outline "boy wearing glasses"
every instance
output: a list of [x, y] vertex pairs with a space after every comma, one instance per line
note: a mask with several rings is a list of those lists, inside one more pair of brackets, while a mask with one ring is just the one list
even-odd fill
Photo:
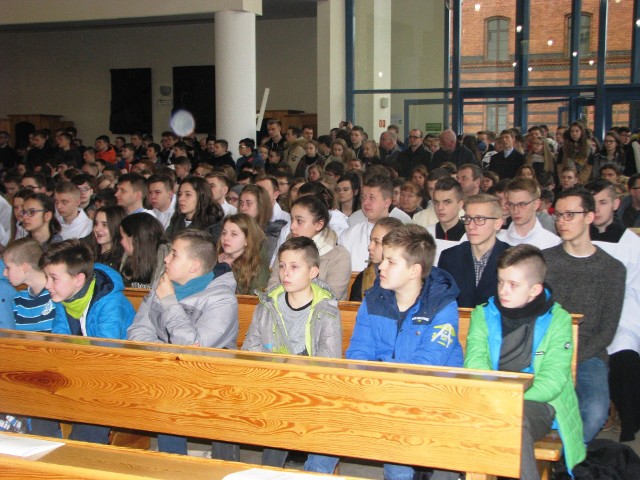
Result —
[[557, 230], [563, 244], [543, 251], [547, 266], [546, 280], [556, 300], [570, 313], [582, 313], [584, 317], [580, 327], [576, 387], [583, 426], [584, 440], [586, 444], [596, 436], [607, 419], [609, 407], [608, 364], [609, 359], [606, 348], [612, 341], [619, 323], [625, 291], [625, 280], [626, 274], [624, 265], [591, 242], [589, 229], [595, 218], [595, 202], [593, 196], [582, 187], [559, 192], [554, 214]]
[[498, 233], [498, 238], [512, 246], [523, 244], [529, 244], [542, 249], [553, 247], [561, 243], [560, 238], [544, 228], [538, 219], [536, 213], [540, 205], [540, 188], [534, 180], [526, 178], [516, 178], [508, 184], [506, 192], [506, 205], [509, 211], [512, 222], [507, 229]]
[[484, 303], [496, 292], [497, 284], [497, 259], [510, 245], [497, 239], [497, 234], [501, 229], [503, 223], [501, 206], [498, 198], [494, 196], [485, 194], [480, 194], [467, 197], [464, 204], [465, 214], [462, 218], [468, 240], [456, 246], [447, 249], [442, 252], [438, 263], [438, 267], [450, 273], [454, 278], [460, 290], [457, 300], [459, 307], [473, 308]]

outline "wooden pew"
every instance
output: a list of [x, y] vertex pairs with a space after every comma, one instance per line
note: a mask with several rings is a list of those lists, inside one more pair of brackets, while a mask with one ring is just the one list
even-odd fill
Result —
[[472, 472], [467, 478], [483, 478], [487, 475], [517, 476], [519, 472], [523, 393], [531, 381], [531, 375], [397, 364], [387, 364], [151, 344], [0, 330], [0, 349], [4, 352], [0, 369], [0, 410], [17, 414], [159, 432], [302, 451]]
[[[248, 470], [257, 467], [245, 463], [214, 460], [190, 456], [179, 456], [154, 452], [136, 451], [126, 448], [99, 445], [55, 439], [65, 445], [42, 457], [24, 459], [0, 454], [0, 468], [3, 480], [47, 479], [82, 480], [125, 480], [160, 479], [171, 480], [188, 478], [190, 480], [222, 480], [229, 474]], [[268, 467], [258, 467], [262, 469], [280, 472], [284, 470]], [[52, 440], [44, 437], [29, 437], [47, 440]], [[346, 479], [357, 480], [355, 477], [342, 477]]]

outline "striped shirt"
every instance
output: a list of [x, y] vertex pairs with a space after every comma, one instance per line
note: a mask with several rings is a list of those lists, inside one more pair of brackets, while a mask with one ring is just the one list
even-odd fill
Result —
[[50, 295], [47, 289], [43, 289], [38, 296], [33, 296], [29, 288], [28, 289], [17, 292], [14, 301], [13, 309], [16, 322], [16, 329], [26, 331], [51, 333], [53, 322], [56, 315], [56, 305], [52, 300]]

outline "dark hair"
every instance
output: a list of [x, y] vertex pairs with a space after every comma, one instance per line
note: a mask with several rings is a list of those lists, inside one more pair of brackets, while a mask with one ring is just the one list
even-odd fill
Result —
[[331, 190], [325, 185], [321, 182], [318, 181], [314, 182], [306, 182], [299, 188], [298, 193], [299, 196], [303, 196], [312, 195], [317, 196], [321, 200], [322, 200], [328, 210], [331, 210], [335, 208], [335, 196], [332, 190]]
[[527, 277], [534, 284], [543, 284], [546, 273], [546, 262], [542, 253], [539, 248], [529, 244], [521, 244], [507, 249], [498, 257], [497, 264], [497, 269], [500, 270], [519, 265], [528, 267], [529, 271]]
[[629, 190], [630, 189], [635, 185], [636, 181], [640, 179], [640, 173], [637, 173], [631, 176], [630, 176], [627, 182], [627, 186]]
[[322, 200], [315, 196], [309, 195], [301, 196], [293, 202], [292, 207], [299, 206], [306, 209], [312, 216], [314, 222], [323, 222], [323, 226], [322, 230], [329, 228], [330, 215], [327, 206]]
[[447, 170], [443, 168], [437, 168], [430, 171], [427, 176], [427, 181], [437, 181], [441, 179], [451, 177], [451, 173]]
[[278, 250], [278, 261], [282, 253], [286, 251], [303, 251], [307, 264], [311, 267], [319, 267], [319, 252], [315, 243], [312, 239], [305, 237], [291, 237], [280, 246]]
[[435, 185], [434, 192], [434, 197], [436, 191], [454, 191], [460, 200], [464, 197], [461, 185], [457, 180], [451, 177], [446, 177], [448, 178], [443, 178], [437, 181]]
[[341, 178], [344, 174], [344, 164], [340, 162], [336, 161], [332, 161], [325, 166], [325, 172], [328, 173], [332, 173], [336, 176]]
[[317, 140], [318, 144], [322, 144], [329, 148], [331, 147], [332, 141], [331, 137], [328, 135], [322, 135], [317, 138]]
[[162, 149], [160, 145], [156, 143], [150, 143], [147, 145], [147, 149], [152, 148], [155, 152], [157, 156], [161, 151]]
[[52, 214], [51, 218], [49, 222], [49, 230], [50, 238], [59, 233], [61, 229], [61, 226], [55, 215], [56, 211], [55, 208], [55, 204], [53, 199], [47, 195], [42, 193], [34, 193], [29, 196], [24, 198], [25, 203], [30, 200], [34, 200], [39, 202], [44, 210], [45, 215], [48, 212]]
[[393, 197], [393, 184], [389, 178], [385, 178], [384, 176], [375, 175], [366, 179], [366, 180], [363, 186], [370, 188], [380, 188], [383, 198], [387, 199]]
[[585, 189], [591, 192], [592, 195], [596, 195], [604, 190], [608, 190], [612, 198], [616, 198], [616, 192], [615, 187], [612, 183], [607, 180], [601, 179], [597, 179], [592, 181], [585, 185]]
[[253, 151], [253, 150], [255, 147], [255, 142], [253, 139], [249, 138], [242, 138], [244, 139], [240, 140], [239, 145], [243, 145], [249, 148]]
[[[224, 217], [224, 213], [221, 208], [213, 199], [210, 186], [204, 178], [190, 175], [181, 182], [180, 189], [184, 185], [189, 184], [195, 192], [197, 197], [197, 203], [196, 210], [191, 221], [203, 226], [208, 226], [217, 223]], [[177, 208], [174, 214], [174, 219], [181, 214]]]
[[92, 189], [96, 189], [96, 180], [94, 176], [89, 174], [83, 173], [75, 175], [71, 178], [71, 182], [77, 186], [79, 186], [85, 183], [89, 184]]
[[152, 174], [147, 180], [147, 187], [154, 183], [163, 183], [165, 187], [168, 191], [173, 191], [174, 183], [175, 185], [174, 179], [167, 175], [159, 174]]
[[483, 173], [481, 169], [478, 165], [467, 163], [469, 164], [464, 164], [459, 167], [458, 168], [458, 172], [461, 172], [459, 171], [465, 169], [469, 169], [472, 171], [473, 179], [474, 180], [480, 179], [483, 177]]
[[146, 213], [137, 213], [126, 216], [121, 222], [120, 227], [125, 234], [132, 238], [133, 254], [127, 260], [121, 272], [129, 281], [143, 283], [147, 284], [152, 280], [157, 263], [157, 253], [161, 245], [168, 243], [163, 227], [157, 219], [151, 215]]
[[146, 180], [143, 176], [136, 173], [128, 173], [118, 177], [118, 184], [126, 182], [130, 184], [133, 191], [142, 193], [142, 200], [146, 199], [147, 191], [147, 185]]
[[74, 276], [81, 273], [85, 275], [85, 279], [88, 280], [92, 278], [94, 273], [94, 264], [93, 257], [90, 250], [82, 241], [75, 239], [70, 239], [49, 246], [47, 250], [42, 255], [38, 263], [40, 270], [44, 270], [45, 266], [63, 264], [70, 275]]
[[44, 176], [39, 173], [32, 171], [28, 171], [23, 175], [22, 179], [28, 178], [32, 178], [38, 186], [40, 188], [45, 187], [47, 186], [46, 179]]
[[110, 140], [109, 136], [105, 135], [101, 135], [96, 138], [96, 141], [103, 141], [107, 143], [108, 144], [110, 144]]
[[347, 172], [337, 180], [336, 185], [342, 182], [347, 181], [349, 182], [354, 193], [352, 212], [354, 212], [360, 209], [360, 196], [362, 192], [361, 189], [361, 176], [351, 170], [350, 172]]
[[128, 215], [123, 207], [114, 205], [100, 207], [96, 210], [93, 224], [95, 225], [98, 213], [104, 213], [106, 217], [107, 225], [112, 245], [110, 250], [103, 253], [100, 251], [101, 247], [97, 242], [94, 233], [90, 234], [90, 246], [93, 252], [95, 261], [101, 263], [111, 266], [117, 269], [124, 253], [124, 250], [120, 242], [121, 237], [119, 229], [121, 222]]
[[560, 191], [557, 196], [556, 201], [556, 205], [559, 200], [570, 197], [577, 197], [581, 199], [581, 207], [587, 212], [595, 212], [595, 201], [591, 193], [583, 187], [574, 187], [569, 189]]

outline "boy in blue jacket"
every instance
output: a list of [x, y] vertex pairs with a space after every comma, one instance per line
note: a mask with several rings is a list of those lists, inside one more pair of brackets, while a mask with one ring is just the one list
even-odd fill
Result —
[[[448, 273], [433, 266], [436, 248], [434, 239], [425, 229], [417, 225], [405, 225], [388, 232], [382, 240], [383, 260], [379, 267], [379, 276], [371, 289], [367, 291], [356, 318], [356, 323], [346, 356], [349, 359], [460, 367], [463, 363], [463, 353], [457, 337], [458, 323], [457, 298], [459, 291], [453, 279]], [[384, 464], [385, 480], [413, 480], [414, 469], [408, 466]], [[432, 479], [457, 478], [457, 473], [435, 471]]]
[[[92, 252], [80, 240], [67, 240], [50, 246], [40, 259], [39, 266], [45, 273], [47, 278], [45, 287], [49, 292], [53, 301], [61, 303], [66, 314], [63, 318], [55, 317], [51, 333], [117, 339], [126, 339], [127, 329], [132, 322], [135, 312], [132, 306], [123, 293], [124, 285], [120, 274], [106, 265], [94, 264]], [[80, 424], [74, 424], [70, 439], [104, 444], [108, 444], [109, 427]], [[57, 436], [58, 422], [42, 420], [32, 424], [32, 432], [39, 435]]]
[[571, 372], [571, 363], [574, 346], [573, 342], [571, 315], [555, 302], [551, 294], [543, 285], [546, 269], [544, 257], [538, 248], [527, 244], [522, 244], [502, 252], [497, 263], [498, 280], [497, 295], [490, 298], [486, 304], [477, 306], [472, 315], [466, 350], [465, 367], [486, 370], [497, 370], [534, 373], [533, 385], [525, 392], [520, 479], [525, 480], [539, 480], [534, 451], [534, 442], [548, 433], [554, 420], [562, 439], [566, 464], [570, 469], [585, 458], [581, 418]]

